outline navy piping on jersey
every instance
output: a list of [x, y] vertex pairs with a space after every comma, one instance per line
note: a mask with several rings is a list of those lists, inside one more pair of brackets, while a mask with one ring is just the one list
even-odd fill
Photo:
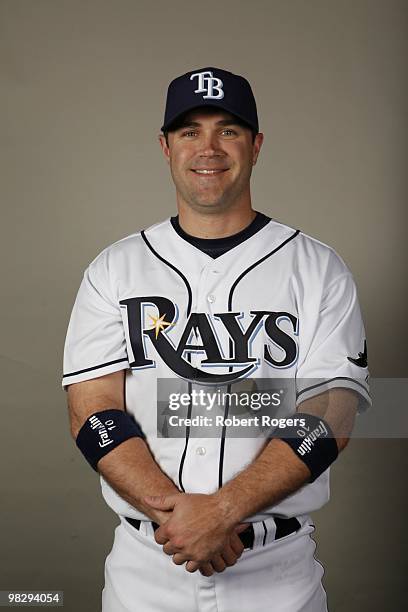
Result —
[[63, 379], [68, 377], [77, 375], [90, 371], [101, 368], [118, 363], [125, 361], [129, 361], [127, 357], [123, 358], [122, 358], [107, 362], [102, 364], [87, 368], [77, 371], [69, 373], [63, 375]]
[[361, 387], [368, 393], [368, 391], [367, 387], [363, 384], [352, 378], [348, 377], [335, 377], [333, 378], [325, 381], [308, 387], [304, 389], [303, 389], [296, 394], [296, 399], [297, 399], [303, 394], [308, 391], [330, 383], [336, 380], [346, 380], [354, 382], [355, 384], [360, 386]]
[[[184, 282], [187, 289], [188, 296], [187, 313], [187, 318], [190, 314], [192, 305], [192, 291], [188, 281], [184, 274], [173, 265], [156, 252], [148, 240], [143, 230], [141, 235], [148, 248], [158, 259], [167, 265], [181, 277]], [[182, 473], [187, 450], [190, 431], [190, 427], [186, 426], [186, 437], [185, 446], [181, 458], [179, 468], [179, 484], [184, 493], [185, 491], [182, 481]], [[188, 408], [188, 419], [191, 415], [191, 402]], [[189, 394], [191, 398], [192, 387], [189, 381]], [[190, 354], [188, 358], [191, 358]]]
[[[179, 485], [182, 491], [185, 492], [184, 486], [182, 480], [182, 476], [185, 459], [189, 442], [190, 432], [190, 424], [186, 428], [185, 440], [185, 444], [182, 455], [180, 461], [178, 475]], [[190, 400], [188, 407], [187, 418], [190, 419], [192, 415], [192, 404]], [[192, 393], [192, 385], [190, 381], [188, 383], [188, 394], [191, 399]], [[187, 358], [191, 364], [191, 355], [189, 352]]]
[[[300, 230], [297, 230], [278, 246], [269, 253], [254, 263], [241, 273], [234, 282], [231, 287], [228, 302], [228, 311], [232, 313], [232, 304], [234, 292], [238, 284], [246, 274], [247, 274], [274, 254], [299, 235]], [[223, 487], [223, 467], [226, 431], [226, 425], [223, 425], [220, 447], [219, 470], [219, 488]], [[228, 417], [229, 409], [229, 403], [227, 400], [224, 412], [224, 424], [227, 417]], [[229, 357], [232, 358], [232, 341], [230, 338], [229, 343]], [[228, 394], [231, 390], [231, 385], [228, 385]], [[232, 367], [229, 365], [229, 371], [232, 372]]]
[[300, 230], [296, 230], [296, 231], [277, 247], [269, 253], [246, 269], [235, 281], [231, 287], [229, 297], [228, 303], [228, 307], [229, 311], [232, 311], [232, 300], [234, 291], [237, 285], [247, 273], [248, 273], [253, 269], [282, 248], [289, 242], [297, 236], [300, 232]]
[[148, 247], [151, 251], [157, 258], [168, 266], [180, 276], [184, 282], [186, 286], [188, 294], [187, 315], [188, 316], [190, 315], [192, 303], [192, 293], [191, 288], [187, 279], [181, 271], [179, 270], [172, 264], [161, 256], [157, 252], [150, 243], [147, 238], [143, 229], [141, 235], [144, 241]]

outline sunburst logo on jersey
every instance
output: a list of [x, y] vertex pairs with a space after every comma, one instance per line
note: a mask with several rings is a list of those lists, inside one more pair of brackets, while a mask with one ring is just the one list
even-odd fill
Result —
[[155, 329], [155, 335], [156, 339], [161, 331], [164, 331], [166, 327], [170, 326], [174, 323], [164, 321], [166, 314], [165, 314], [160, 317], [157, 317], [150, 315], [149, 316], [153, 323], [152, 327], [149, 329]]

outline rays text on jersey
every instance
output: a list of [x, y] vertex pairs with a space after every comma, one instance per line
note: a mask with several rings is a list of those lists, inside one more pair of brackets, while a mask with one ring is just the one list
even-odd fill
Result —
[[[126, 315], [129, 340], [134, 360], [129, 359], [131, 369], [140, 369], [156, 366], [155, 362], [149, 354], [149, 343], [155, 348], [160, 357], [175, 374], [186, 379], [197, 379], [202, 382], [227, 383], [249, 375], [256, 369], [262, 359], [275, 368], [287, 368], [295, 363], [298, 355], [298, 347], [295, 339], [298, 332], [298, 318], [290, 312], [262, 310], [249, 310], [250, 321], [245, 329], [241, 323], [245, 313], [241, 312], [221, 312], [211, 315], [206, 312], [192, 312], [187, 319], [179, 318], [179, 309], [174, 302], [164, 296], [143, 296], [120, 300], [121, 308], [126, 309]], [[201, 361], [201, 368], [194, 367], [187, 358], [193, 353], [200, 353], [206, 356]], [[254, 354], [254, 340], [263, 329], [265, 341], [258, 353]], [[279, 349], [283, 357], [278, 360], [271, 350], [273, 346]], [[215, 373], [213, 369], [228, 366], [228, 373]], [[290, 333], [282, 328], [281, 323], [285, 320], [290, 327]], [[216, 325], [221, 325], [223, 334], [217, 333]], [[177, 345], [172, 338], [178, 338]], [[197, 343], [191, 343], [194, 337]], [[224, 339], [223, 343], [220, 334]]]

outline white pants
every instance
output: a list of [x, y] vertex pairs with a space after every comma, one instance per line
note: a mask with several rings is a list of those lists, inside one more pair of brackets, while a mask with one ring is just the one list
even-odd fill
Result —
[[[298, 532], [279, 539], [263, 543], [264, 530], [261, 523], [254, 523], [255, 537], [253, 549], [246, 549], [235, 565], [209, 577], [203, 576], [199, 571], [192, 573], [187, 572], [184, 565], [177, 566], [155, 541], [151, 523], [142, 523], [139, 531], [122, 518], [115, 532], [113, 547], [105, 562], [105, 586], [102, 593], [102, 612], [220, 612], [327, 612], [326, 596], [321, 581], [323, 570], [321, 564], [313, 557], [316, 545], [310, 535], [314, 530], [310, 517], [302, 517], [302, 526]], [[269, 533], [274, 534], [274, 522], [272, 518], [265, 521]]]

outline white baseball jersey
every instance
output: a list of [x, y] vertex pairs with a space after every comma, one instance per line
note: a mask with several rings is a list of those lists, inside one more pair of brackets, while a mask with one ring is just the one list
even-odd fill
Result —
[[[292, 379], [296, 390], [291, 409], [293, 413], [301, 402], [330, 388], [346, 386], [360, 395], [359, 412], [370, 404], [364, 329], [352, 274], [332, 248], [284, 224], [271, 220], [256, 233], [222, 255], [214, 259], [181, 237], [168, 219], [139, 233], [132, 234], [103, 250], [86, 269], [72, 312], [65, 345], [63, 387], [126, 369], [126, 409], [141, 426], [156, 462], [181, 490], [190, 493], [212, 493], [246, 467], [256, 456], [265, 443], [265, 437], [236, 438], [231, 435], [229, 427], [222, 427], [218, 437], [191, 437], [187, 426], [183, 437], [166, 438], [157, 435], [157, 380], [175, 378], [183, 385], [196, 379], [225, 384], [248, 377], [254, 379]], [[329, 500], [329, 470], [278, 504], [248, 518], [253, 521], [263, 520], [272, 514], [289, 517], [303, 515], [319, 508]], [[103, 496], [110, 507], [120, 515], [149, 520], [147, 516], [122, 499], [101, 476]]]

